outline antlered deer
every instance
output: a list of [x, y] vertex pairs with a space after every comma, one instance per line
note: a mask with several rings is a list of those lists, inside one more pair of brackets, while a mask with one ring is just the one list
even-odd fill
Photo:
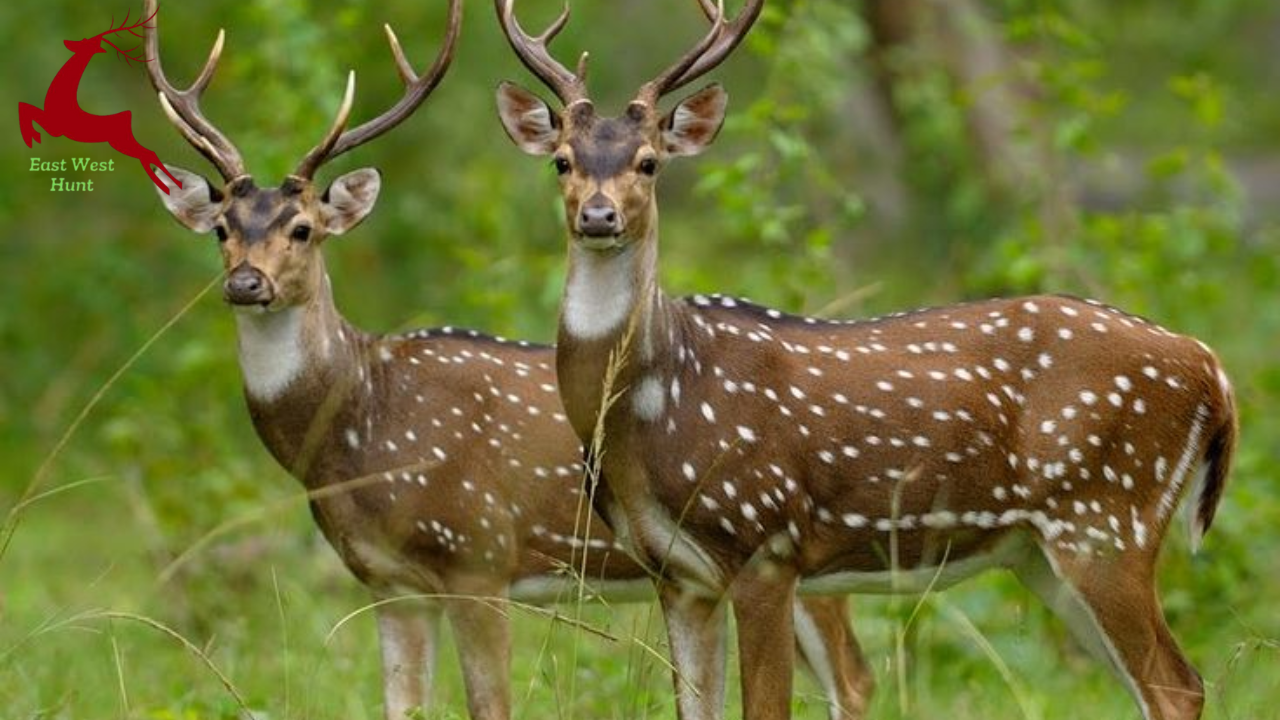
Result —
[[567, 16], [533, 39], [519, 29], [510, 0], [496, 0], [499, 17], [516, 55], [564, 104], [558, 111], [517, 85], [500, 85], [497, 102], [506, 131], [525, 152], [554, 157], [569, 227], [567, 280], [562, 299], [556, 364], [565, 411], [579, 438], [602, 437], [603, 514], [650, 566], [665, 568], [662, 596], [671, 639], [701, 637], [688, 654], [712, 658], [722, 630], [702, 620], [720, 597], [730, 597], [737, 620], [746, 718], [785, 718], [789, 713], [792, 626], [788, 619], [799, 580], [803, 591], [915, 591], [948, 585], [988, 567], [1008, 568], [1067, 622], [1082, 643], [1119, 675], [1148, 719], [1198, 718], [1203, 705], [1203, 682], [1179, 650], [1163, 618], [1154, 585], [1154, 564], [1171, 515], [1201, 467], [1190, 524], [1194, 546], [1209, 527], [1226, 481], [1237, 424], [1230, 385], [1214, 354], [1201, 343], [1100, 303], [1052, 296], [991, 300], [848, 323], [798, 317], [729, 297], [670, 298], [659, 288], [656, 174], [673, 157], [698, 154], [714, 139], [723, 119], [727, 94], [714, 84], [660, 113], [659, 99], [712, 69], [740, 42], [760, 11], [763, 0], [750, 0], [731, 22], [710, 0], [699, 0], [712, 28], [684, 57], [642, 88], [619, 117], [600, 116], [585, 89], [583, 66], [571, 72], [546, 49]]
[[[450, 0], [448, 31], [432, 69], [418, 77], [388, 27], [388, 38], [407, 91], [384, 116], [344, 131], [352, 103], [352, 80], [331, 130], [278, 188], [258, 188], [236, 148], [201, 112], [198, 102], [221, 56], [221, 32], [202, 71], [187, 91], [171, 86], [160, 65], [158, 30], [147, 34], [151, 78], [171, 122], [217, 168], [224, 182], [218, 188], [191, 172], [175, 168], [184, 187], [162, 200], [179, 221], [194, 231], [216, 233], [227, 274], [223, 294], [235, 312], [246, 397], [256, 431], [274, 458], [312, 492], [312, 510], [318, 526], [349, 568], [380, 599], [419, 595], [376, 607], [384, 675], [385, 717], [395, 720], [428, 703], [435, 653], [437, 620], [442, 610], [454, 628], [472, 718], [501, 719], [510, 715], [509, 675], [510, 639], [502, 599], [547, 603], [574, 598], [573, 572], [583, 573], [591, 591], [619, 601], [646, 597], [651, 588], [642, 568], [616, 549], [601, 521], [578, 514], [581, 447], [566, 422], [555, 387], [552, 349], [446, 327], [393, 336], [369, 335], [348, 323], [335, 306], [322, 252], [324, 239], [350, 230], [371, 211], [380, 187], [379, 173], [368, 168], [341, 175], [322, 191], [312, 179], [323, 163], [388, 131], [412, 114], [439, 82], [450, 62], [461, 22], [462, 0]], [[796, 611], [810, 660], [839, 717], [859, 718], [870, 684], [842, 600], [816, 599]]]
[[58, 72], [47, 90], [43, 109], [24, 102], [19, 102], [19, 121], [23, 140], [29, 148], [42, 140], [41, 134], [32, 125], [37, 122], [53, 137], [66, 137], [77, 142], [90, 143], [108, 142], [112, 148], [125, 155], [137, 159], [156, 187], [168, 195], [170, 189], [152, 170], [152, 165], [158, 166], [179, 188], [183, 184], [170, 173], [154, 152], [143, 146], [134, 138], [131, 125], [131, 110], [104, 116], [88, 113], [78, 105], [77, 94], [84, 73], [95, 54], [104, 53], [103, 43], [108, 44], [129, 62], [150, 62], [145, 58], [133, 57], [132, 52], [137, 49], [123, 50], [108, 39], [109, 35], [124, 32], [140, 37], [139, 31], [148, 28], [147, 24], [155, 19], [158, 9], [152, 9], [145, 19], [128, 26], [128, 14], [120, 25], [83, 40], [66, 40], [63, 44], [74, 54]]

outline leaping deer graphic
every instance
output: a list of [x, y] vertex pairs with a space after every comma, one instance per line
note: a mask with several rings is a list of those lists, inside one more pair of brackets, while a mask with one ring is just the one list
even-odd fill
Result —
[[104, 53], [103, 43], [109, 45], [128, 62], [149, 62], [148, 58], [132, 55], [138, 48], [122, 50], [107, 37], [123, 31], [140, 38], [158, 11], [136, 23], [128, 26], [128, 14], [122, 23], [94, 36], [80, 40], [67, 40], [63, 43], [73, 54], [53, 79], [46, 94], [43, 109], [24, 102], [19, 102], [19, 121], [23, 139], [27, 146], [41, 142], [41, 135], [32, 125], [38, 122], [51, 137], [66, 137], [81, 143], [108, 142], [112, 148], [125, 155], [138, 159], [151, 180], [167, 194], [169, 189], [150, 167], [156, 165], [180, 188], [181, 184], [162, 163], [155, 152], [144, 147], [134, 138], [131, 126], [131, 110], [108, 115], [98, 115], [87, 112], [80, 107], [77, 100], [78, 87], [89, 63], [96, 54]]

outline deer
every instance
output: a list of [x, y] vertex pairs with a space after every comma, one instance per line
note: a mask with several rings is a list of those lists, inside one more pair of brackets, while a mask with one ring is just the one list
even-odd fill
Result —
[[166, 168], [155, 152], [144, 147], [133, 135], [131, 110], [108, 115], [98, 115], [87, 112], [79, 106], [77, 96], [82, 77], [95, 54], [104, 53], [103, 43], [109, 45], [128, 63], [136, 62], [147, 63], [147, 59], [131, 54], [137, 49], [123, 50], [107, 37], [122, 32], [137, 36], [156, 18], [158, 7], [139, 22], [129, 25], [127, 13], [121, 24], [89, 38], [64, 41], [64, 46], [73, 54], [59, 70], [47, 90], [43, 108], [19, 101], [19, 121], [22, 137], [28, 148], [43, 141], [41, 133], [34, 128], [33, 123], [39, 123], [51, 137], [65, 137], [81, 143], [107, 142], [116, 151], [138, 160], [149, 177], [159, 190], [168, 195], [170, 189], [155, 173], [151, 166], [158, 166], [172, 182], [181, 187], [179, 180]]
[[[463, 672], [468, 712], [478, 720], [509, 718], [511, 638], [505, 602], [546, 603], [571, 601], [584, 584], [585, 595], [617, 602], [645, 600], [652, 595], [645, 569], [621, 551], [601, 521], [579, 511], [583, 451], [559, 404], [552, 348], [449, 326], [391, 335], [367, 333], [346, 321], [335, 305], [323, 254], [325, 240], [351, 230], [371, 212], [382, 183], [376, 169], [353, 170], [320, 189], [314, 179], [323, 164], [391, 130], [412, 115], [439, 83], [450, 64], [460, 29], [463, 0], [450, 0], [444, 41], [430, 70], [418, 76], [389, 25], [385, 32], [406, 92], [385, 114], [347, 131], [354, 93], [354, 73], [329, 132], [277, 188], [258, 186], [234, 144], [203, 115], [199, 103], [221, 57], [225, 33], [220, 31], [198, 79], [184, 91], [169, 83], [160, 60], [158, 26], [147, 33], [150, 78], [169, 121], [220, 173], [221, 185], [175, 166], [182, 189], [160, 197], [177, 221], [195, 233], [215, 233], [226, 274], [222, 292], [234, 315], [246, 402], [256, 431], [272, 457], [307, 489], [314, 521], [351, 573], [372, 592], [381, 651], [385, 718], [399, 720], [430, 705], [441, 615], [450, 623]], [[794, 612], [804, 655], [832, 705], [832, 718], [860, 719], [873, 683], [854, 635], [844, 599], [812, 598]]]
[[711, 26], [696, 44], [638, 91], [619, 116], [600, 115], [587, 91], [585, 56], [572, 71], [547, 49], [568, 18], [567, 10], [536, 38], [520, 28], [512, 0], [494, 0], [500, 23], [515, 55], [561, 104], [554, 108], [529, 90], [505, 81], [495, 93], [505, 132], [524, 153], [553, 158], [567, 226], [567, 274], [558, 317], [556, 375], [566, 415], [579, 439], [599, 438], [597, 506], [610, 527], [655, 574], [669, 635], [701, 663], [718, 662], [723, 630], [714, 606], [729, 604], [737, 621], [742, 703], [747, 720], [789, 717], [793, 628], [788, 618], [799, 593], [920, 592], [942, 589], [989, 568], [1009, 570], [1063, 620], [1081, 644], [1119, 678], [1147, 720], [1199, 718], [1204, 702], [1203, 681], [1177, 645], [1162, 613], [1155, 584], [1155, 563], [1175, 509], [1189, 492], [1188, 518], [1193, 551], [1209, 528], [1227, 480], [1238, 426], [1232, 388], [1220, 362], [1205, 344], [1098, 301], [1051, 295], [999, 298], [846, 321], [797, 316], [729, 295], [668, 296], [659, 284], [657, 175], [671, 159], [699, 154], [713, 141], [724, 119], [728, 93], [715, 83], [660, 111], [662, 98], [714, 69], [739, 45], [761, 11], [763, 0], [750, 0], [730, 19], [722, 1], [698, 0]]

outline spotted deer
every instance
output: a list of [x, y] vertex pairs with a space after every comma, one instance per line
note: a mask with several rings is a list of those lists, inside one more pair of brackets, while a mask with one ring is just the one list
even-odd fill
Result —
[[[388, 41], [407, 89], [387, 114], [345, 131], [353, 99], [352, 78], [330, 131], [278, 188], [259, 188], [234, 145], [203, 116], [198, 103], [221, 57], [222, 32], [192, 87], [182, 91], [169, 84], [160, 62], [158, 28], [147, 35], [151, 78], [170, 121], [219, 170], [220, 187], [191, 172], [174, 168], [183, 185], [161, 199], [181, 224], [199, 233], [215, 232], [226, 271], [223, 296], [234, 311], [246, 400], [258, 436], [276, 460], [309, 490], [314, 519], [348, 568], [382, 603], [375, 608], [381, 648], [386, 719], [397, 720], [428, 704], [437, 646], [436, 626], [442, 612], [453, 627], [472, 718], [509, 718], [510, 635], [503, 601], [550, 602], [574, 599], [577, 578], [582, 576], [591, 594], [618, 601], [650, 597], [652, 588], [642, 568], [618, 550], [601, 520], [579, 513], [581, 449], [562, 411], [555, 384], [553, 349], [449, 327], [392, 335], [368, 334], [347, 322], [335, 306], [322, 251], [325, 239], [352, 229], [371, 211], [380, 188], [380, 174], [367, 168], [340, 176], [322, 191], [314, 183], [322, 164], [386, 132], [407, 118], [430, 95], [450, 63], [461, 22], [462, 0], [450, 0], [446, 38], [430, 71], [418, 77], [388, 26]], [[859, 718], [871, 682], [849, 624], [845, 600], [815, 598], [794, 613], [810, 664], [833, 702], [833, 717]]]
[[[722, 627], [711, 608], [727, 597], [737, 620], [744, 714], [748, 719], [789, 716], [793, 604], [799, 581], [804, 592], [916, 592], [945, 587], [987, 568], [1008, 568], [1066, 622], [1081, 643], [1119, 676], [1148, 720], [1198, 718], [1203, 705], [1202, 681], [1180, 651], [1164, 620], [1155, 589], [1155, 561], [1174, 510], [1193, 485], [1194, 505], [1189, 512], [1193, 548], [1210, 525], [1227, 478], [1237, 428], [1232, 391], [1219, 362], [1204, 344], [1098, 302], [1053, 296], [998, 299], [847, 322], [799, 317], [723, 295], [671, 298], [659, 287], [656, 175], [672, 158], [700, 153], [714, 139], [725, 115], [726, 92], [713, 84], [661, 112], [659, 100], [716, 67], [742, 39], [760, 12], [762, 0], [749, 0], [732, 20], [709, 0], [699, 2], [712, 27], [695, 47], [641, 89], [619, 117], [601, 116], [587, 93], [583, 62], [572, 72], [547, 50], [568, 14], [536, 38], [525, 34], [514, 17], [512, 0], [495, 0], [500, 21], [517, 56], [563, 103], [557, 110], [520, 87], [504, 82], [496, 95], [506, 133], [527, 153], [553, 157], [568, 227], [568, 272], [560, 310], [556, 367], [566, 414], [579, 438], [601, 437], [599, 505], [605, 518], [643, 561], [662, 572], [660, 592], [672, 644], [704, 664], [718, 663]], [[680, 686], [682, 718], [695, 715], [693, 695]]]

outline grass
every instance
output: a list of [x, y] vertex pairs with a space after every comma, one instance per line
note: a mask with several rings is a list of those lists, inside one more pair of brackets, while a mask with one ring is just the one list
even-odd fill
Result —
[[[244, 705], [258, 718], [380, 718], [380, 683], [375, 631], [366, 596], [312, 531], [302, 507], [277, 515], [272, 523], [252, 525], [192, 563], [167, 585], [155, 582], [162, 567], [140, 532], [120, 484], [107, 482], [84, 487], [31, 509], [0, 572], [5, 597], [0, 624], [0, 718], [236, 718]], [[1064, 631], [1008, 577], [991, 574], [918, 604], [868, 596], [855, 601], [855, 623], [881, 683], [871, 717], [1044, 718], [1115, 717], [1136, 716], [1122, 689], [1066, 640]], [[580, 620], [616, 639], [515, 610], [514, 698], [517, 718], [641, 718], [674, 716], [665, 667], [644, 648], [664, 645], [650, 605], [603, 606], [583, 605]], [[1207, 718], [1266, 718], [1279, 696], [1280, 644], [1249, 632], [1249, 621], [1266, 621], [1265, 612], [1227, 627], [1174, 626], [1214, 690]], [[438, 704], [427, 718], [466, 717], [461, 682], [448, 640], [441, 658]], [[797, 718], [824, 718], [826, 710], [814, 682], [799, 681], [794, 704]], [[909, 618], [902, 654], [893, 650]], [[561, 607], [559, 612], [576, 617], [575, 607]]]

